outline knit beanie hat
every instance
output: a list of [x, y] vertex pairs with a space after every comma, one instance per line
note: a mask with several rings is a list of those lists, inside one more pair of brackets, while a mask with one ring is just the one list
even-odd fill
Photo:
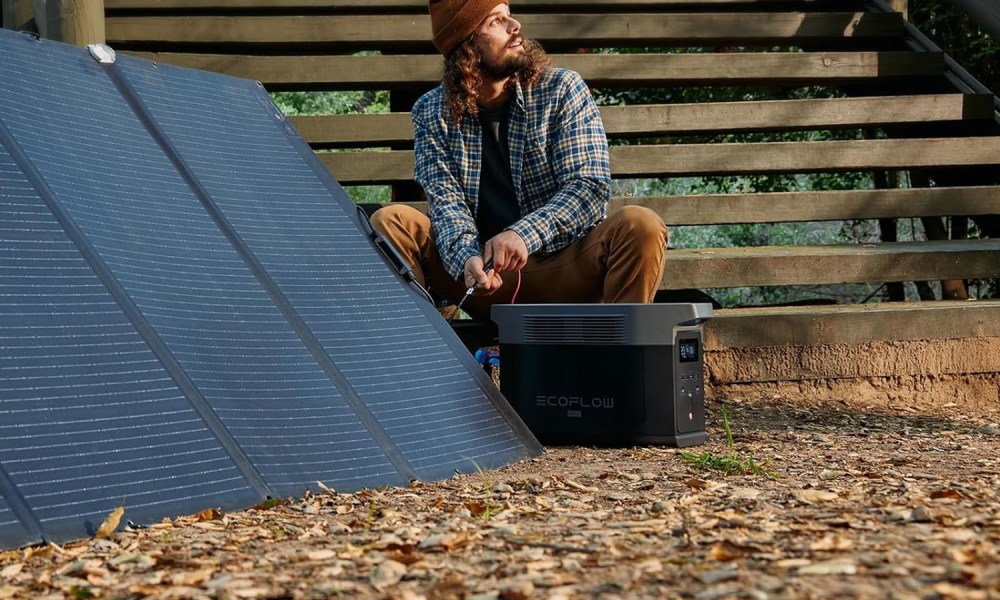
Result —
[[433, 36], [432, 41], [441, 54], [446, 55], [468, 37], [480, 24], [487, 15], [499, 4], [509, 4], [508, 0], [429, 0], [429, 9]]

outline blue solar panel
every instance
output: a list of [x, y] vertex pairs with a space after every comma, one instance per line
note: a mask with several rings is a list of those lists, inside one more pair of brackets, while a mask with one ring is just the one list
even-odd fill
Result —
[[8, 546], [24, 546], [41, 542], [41, 535], [34, 535], [29, 532], [17, 517], [0, 490], [0, 544]]
[[[39, 51], [5, 57], [0, 74], [22, 72], [17, 92], [5, 95], [18, 106], [46, 106], [46, 111], [12, 111], [3, 117], [13, 137], [28, 155], [70, 216], [264, 477], [281, 494], [296, 493], [319, 479], [332, 486], [359, 486], [366, 477], [375, 476], [396, 483], [404, 482], [318, 365], [252, 273], [170, 161], [96, 62], [80, 56], [81, 65], [67, 65], [42, 53], [62, 54], [62, 47], [46, 44]], [[47, 100], [50, 87], [64, 90], [58, 103]], [[79, 78], [81, 68], [96, 71], [94, 77]], [[33, 68], [41, 58], [47, 69]]]
[[53, 541], [83, 536], [113, 508], [124, 504], [129, 519], [139, 522], [214, 506], [248, 506], [266, 495], [295, 495], [319, 482], [344, 489], [428, 479], [507, 463], [538, 452], [540, 448], [434, 310], [385, 265], [361, 230], [352, 204], [256, 83], [120, 57], [116, 65], [100, 65], [79, 49], [0, 30], [0, 282], [0, 466], [9, 476], [9, 488], [0, 491], [29, 506], [35, 523], [19, 523], [9, 505], [0, 503], [0, 545], [17, 545], [39, 528]]
[[185, 513], [216, 502], [233, 508], [259, 498], [139, 334], [7, 152], [0, 150], [0, 332], [0, 455], [6, 473], [42, 525], [57, 538], [86, 536], [86, 523], [124, 504], [135, 521], [162, 516], [166, 508]]
[[[193, 78], [188, 70], [122, 57], [119, 66], [169, 140], [191, 166], [191, 170], [230, 225], [264, 267], [327, 354], [421, 478], [438, 478], [454, 471], [505, 462], [522, 448], [522, 442], [487, 398], [484, 385], [456, 367], [455, 351], [434, 327], [427, 302], [412, 296], [383, 265], [356, 225], [356, 215], [343, 191], [316, 176], [313, 152], [298, 139], [262, 88], [254, 83], [206, 73]], [[226, 107], [226, 111], [212, 110], [213, 102]]]

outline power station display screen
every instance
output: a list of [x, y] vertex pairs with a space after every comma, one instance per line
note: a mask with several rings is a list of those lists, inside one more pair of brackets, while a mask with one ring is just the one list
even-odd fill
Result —
[[699, 358], [699, 348], [698, 339], [694, 338], [679, 340], [679, 362], [696, 362]]

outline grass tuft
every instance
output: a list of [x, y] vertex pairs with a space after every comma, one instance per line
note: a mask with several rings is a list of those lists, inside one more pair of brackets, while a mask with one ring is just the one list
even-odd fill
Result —
[[723, 403], [722, 408], [723, 423], [728, 452], [720, 455], [709, 452], [694, 452], [682, 451], [681, 455], [684, 460], [698, 469], [705, 470], [719, 471], [729, 474], [752, 474], [777, 480], [778, 476], [766, 467], [767, 461], [759, 462], [751, 454], [745, 455], [736, 451], [728, 416], [727, 406]]

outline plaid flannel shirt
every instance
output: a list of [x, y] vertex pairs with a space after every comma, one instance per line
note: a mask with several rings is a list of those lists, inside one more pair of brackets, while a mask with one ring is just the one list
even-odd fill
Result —
[[[521, 218], [506, 229], [516, 231], [525, 241], [529, 254], [556, 252], [584, 235], [605, 218], [611, 183], [607, 139], [597, 106], [580, 75], [567, 69], [547, 68], [536, 85], [526, 89], [517, 84], [511, 106], [508, 142], [512, 176]], [[487, 240], [480, 240], [474, 220], [478, 204], [482, 154], [482, 128], [477, 118], [463, 118], [461, 128], [455, 127], [441, 86], [419, 98], [411, 113], [415, 134], [415, 179], [422, 187], [429, 201], [429, 216], [436, 245], [445, 267], [456, 280], [461, 280], [465, 263], [470, 257], [481, 255], [481, 247]]]

